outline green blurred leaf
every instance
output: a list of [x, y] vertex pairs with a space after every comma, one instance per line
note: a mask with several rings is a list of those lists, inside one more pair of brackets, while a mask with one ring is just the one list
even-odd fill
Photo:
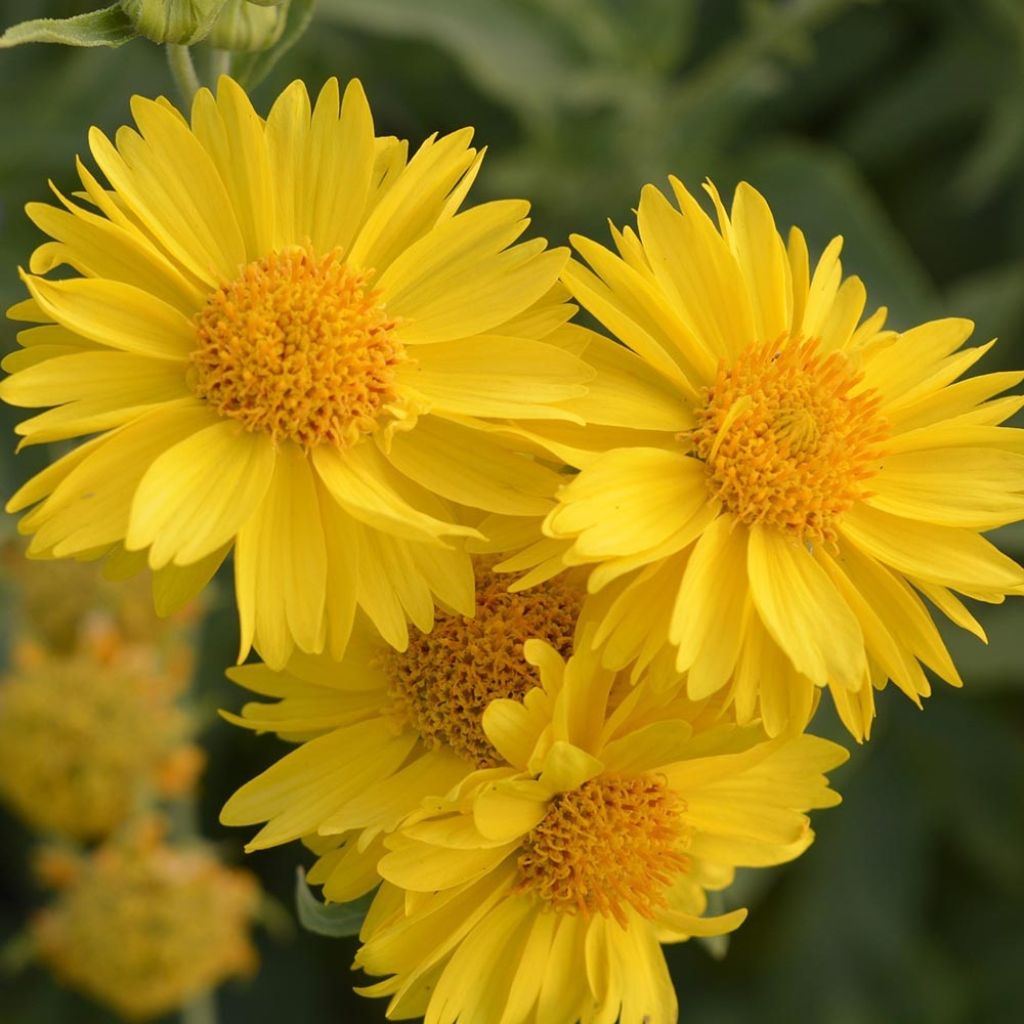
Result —
[[[976, 322], [976, 339], [981, 343], [993, 338], [1002, 339], [984, 361], [984, 370], [988, 372], [1003, 368], [1017, 369], [1021, 360], [1020, 351], [1020, 340], [1024, 330], [1024, 261], [997, 263], [988, 269], [955, 282], [947, 292], [945, 306], [951, 314], [970, 317]], [[1024, 554], [1024, 542], [1018, 548], [1018, 554]]]
[[471, 4], [457, 0], [348, 0], [321, 0], [321, 12], [326, 16], [361, 31], [428, 41], [452, 53], [481, 90], [523, 113], [544, 114], [565, 90], [572, 65], [571, 57], [538, 17], [511, 0], [477, 0]]
[[23, 22], [8, 29], [0, 37], [0, 48], [7, 48], [29, 43], [46, 43], [85, 47], [118, 47], [136, 37], [137, 33], [126, 15], [117, 3], [107, 8], [63, 19], [44, 18]]
[[298, 868], [296, 874], [295, 901], [297, 914], [300, 924], [308, 931], [331, 938], [347, 937], [357, 935], [373, 897], [372, 893], [350, 903], [338, 904], [326, 904], [317, 899], [306, 883], [304, 869]]

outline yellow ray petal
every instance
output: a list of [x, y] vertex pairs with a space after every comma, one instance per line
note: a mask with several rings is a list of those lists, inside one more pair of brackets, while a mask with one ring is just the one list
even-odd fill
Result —
[[750, 531], [748, 566], [752, 599], [769, 632], [794, 663], [797, 670], [819, 684], [833, 678], [853, 688], [861, 686], [867, 672], [861, 628], [854, 615], [809, 551], [772, 530], [756, 525]]
[[232, 541], [262, 500], [274, 472], [275, 450], [269, 436], [244, 431], [235, 421], [220, 419], [161, 454], [146, 471], [134, 495], [126, 541], [129, 551], [150, 547], [149, 565], [156, 570], [172, 562], [183, 566], [200, 560]]

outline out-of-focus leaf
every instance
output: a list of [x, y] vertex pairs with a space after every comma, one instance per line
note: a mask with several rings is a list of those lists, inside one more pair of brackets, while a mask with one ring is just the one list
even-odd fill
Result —
[[117, 3], [107, 8], [63, 19], [42, 18], [23, 22], [7, 29], [0, 37], [0, 48], [7, 48], [29, 43], [47, 43], [83, 47], [118, 47], [136, 37], [137, 33], [129, 19]]
[[301, 925], [308, 931], [331, 938], [348, 937], [358, 934], [372, 899], [372, 893], [350, 903], [338, 904], [326, 904], [317, 899], [306, 882], [304, 872], [300, 867], [296, 873], [295, 903], [297, 916]]
[[884, 88], [866, 89], [863, 99], [839, 129], [841, 147], [860, 164], [870, 167], [888, 167], [899, 162], [909, 153], [949, 132], [951, 125], [962, 124], [983, 116], [1003, 77], [1003, 63], [976, 33], [963, 31], [948, 34], [922, 53], [906, 56], [893, 70]]
[[562, 0], [520, 0], [541, 14], [579, 44], [596, 63], [626, 68], [634, 76], [650, 70], [668, 70], [680, 64], [690, 50], [699, 6], [695, 0]]
[[968, 157], [958, 176], [957, 189], [968, 203], [976, 205], [986, 200], [1018, 170], [1024, 156], [1024, 80], [1016, 88], [1004, 93], [989, 115], [980, 138]]
[[285, 24], [282, 33], [273, 46], [261, 52], [241, 55], [235, 59], [234, 74], [238, 81], [250, 90], [258, 85], [273, 68], [285, 53], [292, 48], [305, 33], [312, 21], [317, 0], [290, 0]]
[[[983, 367], [986, 371], [1021, 368], [1020, 343], [1024, 334], [1024, 260], [998, 264], [985, 271], [956, 282], [947, 292], [945, 305], [950, 314], [971, 317], [976, 323], [976, 337], [981, 343], [995, 337], [1002, 340], [984, 360]], [[1018, 552], [1024, 556], [1024, 542]]]
[[820, 251], [834, 235], [844, 235], [843, 271], [863, 277], [869, 294], [869, 310], [884, 304], [891, 309], [890, 325], [902, 329], [937, 315], [938, 298], [928, 276], [902, 236], [898, 233], [878, 200], [853, 164], [839, 152], [804, 143], [781, 143], [764, 148], [746, 163], [752, 183], [767, 195], [782, 230], [795, 223], [805, 231], [813, 247]]
[[551, 108], [565, 90], [572, 63], [570, 56], [545, 29], [542, 22], [511, 0], [431, 0], [430, 4], [419, 0], [321, 0], [322, 15], [366, 32], [426, 40], [452, 53], [482, 91], [524, 113], [540, 114]]

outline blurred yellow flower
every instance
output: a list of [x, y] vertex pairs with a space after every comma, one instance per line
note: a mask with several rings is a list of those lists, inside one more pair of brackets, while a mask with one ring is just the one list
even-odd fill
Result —
[[189, 741], [192, 723], [175, 702], [188, 678], [160, 666], [142, 647], [119, 649], [105, 637], [69, 656], [54, 656], [37, 647], [20, 647], [12, 673], [0, 682], [0, 799], [34, 830], [88, 841], [103, 837], [158, 797], [176, 797], [191, 788], [203, 765], [203, 753]]
[[[94, 128], [89, 143], [107, 186], [79, 164], [86, 205], [57, 194], [65, 210], [34, 202], [27, 212], [51, 239], [35, 251], [24, 279], [32, 297], [12, 308], [11, 317], [37, 324], [20, 333], [21, 350], [7, 357], [0, 397], [15, 406], [51, 408], [17, 427], [27, 445], [96, 434], [19, 489], [8, 510], [32, 509], [20, 520], [34, 558], [113, 556], [153, 568], [165, 608], [200, 590], [232, 547], [244, 657], [252, 644], [278, 669], [294, 649], [342, 656], [357, 605], [396, 649], [407, 643], [407, 618], [429, 630], [435, 596], [452, 607], [469, 607], [470, 565], [461, 541], [477, 533], [460, 519], [459, 506], [528, 517], [548, 511], [558, 475], [524, 455], [512, 434], [494, 434], [479, 418], [575, 418], [558, 403], [582, 395], [591, 372], [571, 351], [550, 342], [573, 311], [557, 278], [568, 256], [537, 239], [516, 243], [528, 225], [526, 202], [497, 200], [459, 212], [481, 163], [468, 129], [428, 139], [410, 159], [405, 141], [377, 136], [361, 85], [327, 82], [313, 109], [301, 81], [285, 89], [264, 121], [235, 82], [222, 77], [217, 94], [198, 92], [189, 123], [164, 100], [132, 99], [136, 128], [121, 128], [113, 143]], [[54, 281], [42, 276], [64, 264], [78, 275]]]
[[275, 672], [260, 664], [231, 669], [230, 678], [263, 696], [280, 698], [275, 704], [249, 702], [232, 722], [261, 731], [273, 731], [303, 744], [239, 790], [222, 809], [221, 821], [232, 826], [267, 822], [247, 848], [252, 850], [319, 834], [328, 840], [308, 839], [324, 856], [308, 877], [334, 901], [353, 899], [378, 882], [374, 867], [381, 833], [392, 828], [425, 797], [442, 795], [476, 769], [504, 763], [481, 727], [481, 718], [491, 699], [519, 699], [538, 684], [536, 672], [523, 658], [523, 644], [532, 637], [545, 638], [562, 654], [570, 654], [583, 591], [568, 578], [551, 581], [526, 594], [508, 594], [504, 579], [478, 561], [475, 615], [441, 612], [432, 632], [413, 636], [405, 653], [391, 650], [365, 622], [356, 628], [347, 656], [339, 665], [325, 657], [294, 656], [286, 672]]
[[974, 326], [968, 320], [941, 319], [901, 332], [884, 329], [885, 309], [863, 319], [867, 293], [858, 277], [842, 278], [839, 237], [829, 244], [812, 272], [804, 235], [795, 228], [784, 244], [765, 199], [741, 183], [729, 214], [709, 184], [717, 225], [678, 181], [672, 180], [678, 210], [654, 186], [643, 189], [637, 230], [613, 231], [618, 255], [583, 237], [572, 241], [592, 270], [574, 262], [562, 276], [574, 295], [625, 347], [594, 338], [584, 354], [599, 373], [593, 389], [612, 371], [626, 407], [616, 430], [586, 431], [568, 424], [537, 431], [581, 473], [564, 486], [543, 528], [565, 564], [593, 566], [588, 585], [602, 600], [602, 625], [595, 637], [608, 665], [643, 664], [670, 643], [692, 699], [724, 691], [741, 723], [761, 717], [770, 735], [805, 726], [816, 703], [816, 688], [828, 686], [843, 721], [857, 740], [868, 736], [874, 711], [873, 691], [891, 680], [916, 703], [931, 690], [922, 665], [955, 686], [962, 683], [922, 598], [983, 639], [983, 629], [953, 591], [996, 604], [1024, 586], [1024, 571], [980, 535], [1024, 516], [1024, 432], [999, 425], [1024, 405], [1021, 396], [996, 397], [1022, 380], [1022, 373], [993, 373], [956, 382], [991, 346], [960, 350]]
[[87, 857], [69, 861], [67, 854], [59, 855], [53, 865], [43, 864], [42, 874], [63, 889], [53, 904], [34, 920], [32, 930], [39, 955], [63, 983], [108, 1006], [130, 1021], [160, 1017], [233, 976], [254, 972], [258, 961], [248, 933], [262, 894], [250, 873], [224, 867], [200, 845], [175, 848], [162, 842], [159, 832], [148, 825], [139, 827], [128, 837], [109, 841]]
[[388, 978], [362, 991], [391, 997], [389, 1020], [425, 1016], [426, 1024], [452, 1024], [456, 1021], [569, 1024], [579, 1021], [675, 1022], [676, 998], [659, 944], [731, 931], [743, 921], [745, 910], [705, 917], [706, 893], [729, 885], [735, 867], [775, 865], [799, 855], [812, 841], [806, 811], [839, 803], [823, 774], [847, 758], [842, 747], [809, 735], [768, 738], [760, 726], [741, 727], [716, 719], [710, 708], [667, 696], [640, 681], [633, 689], [601, 666], [591, 650], [564, 661], [550, 645], [531, 639], [525, 650], [544, 682], [523, 701], [497, 700], [484, 713], [484, 731], [507, 766], [484, 769], [467, 778], [447, 799], [426, 801], [384, 842], [388, 851], [377, 864], [383, 883], [364, 923], [355, 966]]
[[154, 644], [171, 657], [185, 657], [184, 634], [199, 612], [198, 601], [184, 606], [169, 620], [160, 618], [148, 593], [149, 582], [144, 575], [136, 575], [124, 580], [110, 578], [90, 564], [71, 560], [53, 561], [25, 560], [23, 545], [11, 543], [0, 549], [0, 566], [3, 580], [12, 588], [9, 621], [15, 635], [33, 640], [51, 652], [68, 653], [85, 643], [100, 630], [113, 630], [124, 644]]

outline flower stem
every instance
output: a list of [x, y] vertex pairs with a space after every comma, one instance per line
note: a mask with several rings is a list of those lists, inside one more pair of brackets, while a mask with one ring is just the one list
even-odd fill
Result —
[[185, 102], [190, 105], [195, 94], [200, 89], [200, 82], [188, 47], [183, 45], [168, 44], [166, 48], [169, 67], [181, 95]]
[[229, 50], [213, 49], [210, 54], [209, 71], [211, 88], [215, 87], [219, 79], [223, 75], [231, 75], [231, 54]]
[[218, 1018], [215, 995], [210, 992], [199, 997], [183, 1008], [181, 1014], [181, 1024], [218, 1024]]

